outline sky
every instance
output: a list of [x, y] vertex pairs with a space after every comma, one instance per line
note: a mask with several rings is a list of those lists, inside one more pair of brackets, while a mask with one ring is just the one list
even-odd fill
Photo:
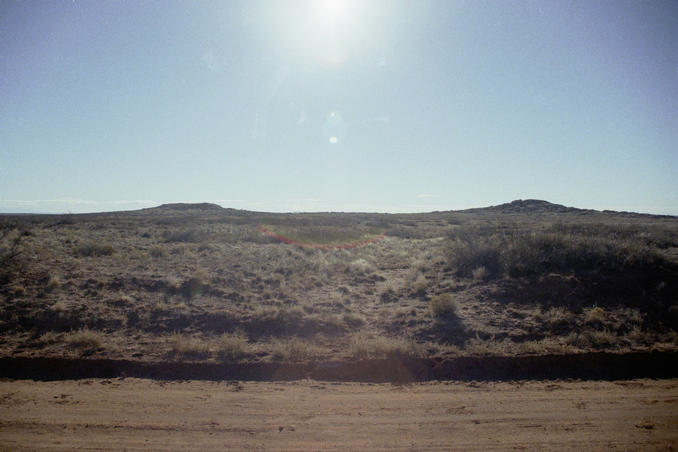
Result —
[[171, 202], [213, 202], [226, 207], [262, 211], [330, 211], [419, 212], [489, 206], [532, 197], [575, 207], [678, 215], [678, 1], [613, 0], [536, 1], [332, 0], [161, 1], [103, 0], [0, 0], [0, 212], [72, 213], [136, 209]]

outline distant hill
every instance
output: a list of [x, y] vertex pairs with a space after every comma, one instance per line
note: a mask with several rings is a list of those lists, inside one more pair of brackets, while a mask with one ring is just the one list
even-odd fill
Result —
[[219, 211], [224, 210], [221, 206], [211, 203], [169, 203], [167, 204], [163, 204], [152, 209], [174, 210], [178, 211], [193, 210], [200, 210]]
[[515, 200], [508, 203], [482, 208], [474, 208], [466, 210], [467, 212], [505, 214], [521, 214], [541, 213], [564, 214], [591, 215], [603, 215], [611, 217], [636, 218], [676, 218], [676, 216], [651, 214], [622, 211], [605, 210], [601, 211], [590, 209], [584, 209], [566, 206], [549, 202], [544, 200], [532, 199]]
[[[499, 213], [558, 213], [581, 212], [586, 210], [552, 203], [544, 200], [530, 199], [525, 200], [515, 200], [511, 202], [489, 207], [468, 209], [468, 211], [487, 211]], [[224, 208], [216, 204], [210, 203], [167, 203], [153, 208], [143, 209], [142, 210], [186, 211], [215, 211], [235, 210], [228, 208]]]
[[504, 213], [567, 213], [584, 211], [583, 209], [575, 208], [553, 203], [544, 200], [530, 199], [525, 200], [515, 200], [511, 202], [489, 207], [483, 210], [494, 211]]

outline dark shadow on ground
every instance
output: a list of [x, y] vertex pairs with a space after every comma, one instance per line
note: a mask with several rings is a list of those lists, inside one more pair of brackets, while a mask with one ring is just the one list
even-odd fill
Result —
[[375, 382], [418, 382], [436, 380], [486, 380], [493, 381], [534, 379], [541, 380], [558, 379], [619, 380], [639, 378], [678, 378], [678, 352], [644, 352], [620, 354], [600, 352], [564, 355], [460, 357], [446, 360], [440, 359], [397, 358], [356, 361], [333, 361], [302, 363], [282, 363], [230, 364], [187, 362], [144, 362], [125, 360], [38, 358], [0, 358], [0, 378], [47, 381], [71, 379], [136, 377], [163, 380], [215, 380], [277, 381], [307, 379], [334, 381]]

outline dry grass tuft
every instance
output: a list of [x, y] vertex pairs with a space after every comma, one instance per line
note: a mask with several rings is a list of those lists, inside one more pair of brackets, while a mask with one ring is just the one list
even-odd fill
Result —
[[299, 362], [311, 360], [319, 356], [319, 350], [309, 342], [304, 341], [299, 338], [294, 337], [287, 339], [279, 340], [273, 343], [272, 346], [271, 358], [275, 361], [280, 361]]
[[586, 316], [586, 323], [601, 323], [606, 320], [607, 316], [605, 310], [600, 307], [595, 307], [587, 311]]
[[515, 342], [507, 338], [500, 340], [495, 340], [494, 338], [482, 339], [476, 337], [466, 341], [464, 345], [464, 351], [468, 354], [478, 356], [495, 356], [518, 355], [538, 355], [547, 353], [560, 354], [570, 353], [573, 351], [574, 343], [560, 340], [557, 338], [546, 338], [539, 340]]
[[155, 258], [159, 258], [166, 257], [168, 254], [167, 249], [163, 247], [159, 246], [154, 246], [149, 249], [149, 253], [151, 257]]
[[60, 341], [60, 336], [59, 334], [54, 332], [55, 331], [50, 331], [43, 333], [37, 340], [38, 343], [42, 345], [47, 345], [56, 343]]
[[600, 331], [592, 331], [586, 334], [593, 346], [605, 348], [618, 345], [620, 339], [613, 333], [606, 329]]
[[[596, 330], [579, 333], [573, 332], [564, 337], [564, 342], [569, 345], [586, 350], [593, 348], [600, 349], [611, 348], [619, 346], [620, 342], [620, 338], [614, 333], [606, 329], [600, 331]], [[635, 334], [639, 336], [642, 334], [638, 330]]]
[[209, 288], [209, 274], [203, 269], [199, 269], [194, 272], [193, 276], [185, 281], [178, 289], [185, 298], [189, 300], [192, 300], [202, 295], [205, 290]]
[[454, 320], [457, 316], [458, 304], [451, 294], [442, 294], [432, 298], [430, 304], [431, 311], [434, 319], [443, 321], [446, 320]]
[[114, 253], [114, 248], [111, 244], [105, 243], [99, 243], [93, 242], [78, 246], [76, 249], [76, 255], [82, 257], [94, 257], [109, 256]]
[[374, 266], [366, 260], [362, 258], [358, 258], [360, 259], [355, 260], [350, 263], [350, 269], [354, 272], [360, 274], [365, 274], [370, 273], [374, 271]]
[[64, 335], [64, 341], [74, 348], [79, 348], [98, 349], [102, 347], [104, 340], [104, 334], [100, 331], [91, 330], [87, 328], [83, 328], [76, 331], [72, 331]]
[[173, 353], [186, 357], [206, 357], [209, 353], [209, 345], [199, 338], [189, 336], [176, 332], [172, 334], [170, 341], [170, 345]]
[[224, 334], [218, 339], [217, 348], [217, 354], [222, 361], [237, 361], [243, 358], [247, 354], [249, 347], [247, 339], [245, 336], [238, 334]]
[[77, 251], [79, 256], [91, 257], [110, 256], [115, 252], [114, 247], [110, 244], [105, 243], [103, 244], [93, 243], [78, 246]]
[[16, 285], [11, 286], [11, 292], [14, 296], [19, 297], [25, 296], [27, 294], [27, 290], [23, 285], [19, 284], [14, 284]]
[[360, 333], [351, 337], [349, 343], [349, 354], [355, 359], [373, 359], [395, 357], [412, 357], [421, 356], [422, 351], [418, 344], [410, 339], [402, 338], [372, 337]]
[[489, 278], [489, 273], [486, 268], [485, 266], [480, 266], [472, 270], [472, 276], [474, 280], [479, 281], [483, 281]]
[[46, 285], [46, 287], [48, 291], [52, 291], [57, 289], [61, 286], [61, 282], [58, 276], [52, 276], [51, 275]]
[[342, 318], [343, 322], [350, 328], [358, 328], [364, 325], [367, 322], [363, 316], [351, 313], [345, 313]]
[[65, 301], [61, 300], [59, 300], [51, 306], [48, 308], [52, 311], [58, 313], [66, 312], [69, 308]]

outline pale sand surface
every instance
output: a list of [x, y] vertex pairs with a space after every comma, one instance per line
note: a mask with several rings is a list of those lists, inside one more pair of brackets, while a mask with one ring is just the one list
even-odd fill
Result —
[[404, 385], [306, 381], [286, 382], [168, 382], [130, 378], [109, 380], [95, 379], [45, 382], [23, 381], [0, 381], [0, 450], [360, 450], [671, 450], [678, 447], [678, 380], [642, 380], [607, 382], [593, 381], [451, 382]]

